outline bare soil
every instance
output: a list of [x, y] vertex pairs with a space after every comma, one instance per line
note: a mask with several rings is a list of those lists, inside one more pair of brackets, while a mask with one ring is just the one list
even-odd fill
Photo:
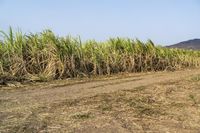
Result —
[[52, 133], [59, 132], [63, 133], [67, 132], [71, 133], [75, 132], [92, 133], [107, 133], [158, 132], [181, 132], [179, 133], [189, 132], [200, 133], [200, 69], [192, 69], [173, 72], [164, 72], [133, 74], [122, 74], [109, 77], [101, 77], [89, 79], [62, 80], [43, 83], [38, 83], [21, 86], [20, 85], [11, 87], [0, 87], [0, 133], [16, 132], [19, 133], [38, 133], [48, 132]]

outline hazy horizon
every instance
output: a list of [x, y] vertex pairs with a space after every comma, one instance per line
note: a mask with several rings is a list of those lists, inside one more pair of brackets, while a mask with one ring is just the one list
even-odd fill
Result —
[[41, 1], [37, 0], [32, 1], [22, 0], [18, 1], [6, 0], [0, 0], [0, 10], [1, 14], [0, 30], [7, 31], [10, 25], [15, 29], [19, 28], [24, 32], [40, 32], [45, 29], [51, 29], [58, 35], [63, 36], [67, 35], [78, 36], [80, 35], [83, 40], [91, 39], [95, 39], [98, 41], [102, 41], [106, 40], [110, 37], [121, 37], [138, 38], [144, 41], [148, 39], [152, 40], [157, 44], [167, 45], [174, 44], [179, 42], [197, 38], [200, 38], [200, 31], [198, 27], [200, 22], [199, 12], [200, 14], [200, 1], [196, 0], [162, 0], [164, 1], [154, 0], [149, 1], [145, 0], [103, 0], [99, 1], [87, 0], [82, 1], [80, 0], [65, 0], [49, 1], [45, 0]]

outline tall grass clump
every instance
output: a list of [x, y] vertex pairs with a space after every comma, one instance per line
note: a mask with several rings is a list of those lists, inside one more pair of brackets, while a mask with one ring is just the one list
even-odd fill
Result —
[[200, 63], [200, 52], [196, 51], [179, 49], [170, 49], [154, 45], [154, 43], [150, 40], [143, 42], [137, 39], [133, 40], [124, 38], [112, 38], [104, 42], [97, 42], [94, 40], [90, 40], [82, 43], [80, 38], [74, 38], [70, 36], [64, 37], [58, 37], [50, 30], [45, 30], [40, 33], [36, 33], [24, 34], [19, 31], [14, 33], [11, 27], [8, 33], [1, 31], [0, 33], [2, 38], [0, 41], [0, 77], [12, 77], [18, 80], [24, 79], [39, 80], [48, 80], [66, 78], [80, 77], [94, 75], [109, 75], [114, 73], [127, 72], [133, 73], [134, 72], [161, 71], [172, 69], [176, 70], [177, 69], [193, 67], [199, 67]]

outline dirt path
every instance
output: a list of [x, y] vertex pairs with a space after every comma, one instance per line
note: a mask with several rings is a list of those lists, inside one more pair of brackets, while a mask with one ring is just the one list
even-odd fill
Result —
[[[114, 76], [109, 78], [103, 78], [91, 80], [73, 80], [69, 81], [67, 80], [63, 81], [59, 81], [41, 84], [32, 86], [28, 86], [20, 88], [10, 89], [0, 89], [0, 132], [20, 131], [28, 131], [23, 128], [27, 126], [32, 124], [37, 127], [31, 127], [30, 129], [38, 131], [41, 127], [45, 122], [38, 126], [37, 124], [34, 125], [33, 123], [26, 125], [26, 123], [29, 119], [33, 119], [33, 114], [39, 115], [42, 111], [47, 113], [51, 112], [55, 113], [59, 107], [56, 107], [66, 102], [67, 100], [71, 102], [66, 104], [73, 104], [73, 100], [80, 101], [82, 99], [105, 95], [110, 94], [114, 94], [115, 92], [133, 90], [142, 88], [146, 86], [152, 86], [156, 84], [165, 83], [171, 83], [179, 81], [184, 80], [192, 76], [200, 74], [200, 70], [194, 69], [196, 70], [188, 70], [173, 72], [164, 72], [141, 74], [131, 74]], [[110, 130], [113, 128], [104, 127], [106, 128], [102, 128], [102, 133], [105, 129]], [[114, 125], [119, 126], [115, 121], [112, 121]], [[118, 130], [121, 131], [125, 132], [125, 128], [123, 128]], [[87, 117], [87, 112], [85, 116], [80, 115], [80, 117]], [[53, 106], [55, 110], [51, 110]], [[91, 129], [92, 132], [96, 130]], [[36, 123], [39, 121], [37, 118]], [[106, 121], [105, 120], [98, 120], [100, 121]], [[18, 117], [20, 113], [21, 117]], [[60, 129], [59, 126], [56, 128]], [[128, 133], [131, 129], [129, 131], [127, 130]], [[7, 124], [10, 123], [10, 125]], [[70, 129], [70, 127], [67, 128]], [[73, 131], [76, 132], [76, 130]], [[90, 130], [87, 131], [90, 132]]]
[[126, 89], [132, 89], [136, 87], [142, 86], [146, 86], [157, 83], [163, 82], [167, 82], [171, 80], [173, 81], [176, 80], [180, 80], [186, 77], [197, 74], [200, 74], [200, 70], [194, 69], [196, 70], [191, 70], [172, 72], [162, 72], [142, 74], [136, 74], [122, 75], [114, 77], [108, 78], [103, 78], [99, 80], [77, 81], [72, 81], [72, 84], [68, 83], [68, 81], [66, 81], [66, 84], [63, 84], [65, 81], [58, 82], [54, 83], [44, 84], [36, 86], [31, 86], [25, 87], [22, 89], [19, 88], [14, 90], [8, 91], [2, 91], [0, 95], [1, 100], [2, 99], [6, 98], [7, 99], [16, 99], [23, 102], [26, 101], [30, 101], [42, 103], [47, 102], [52, 102], [61, 100], [66, 99], [75, 99], [80, 97], [84, 97], [93, 96], [97, 94], [114, 92], [115, 91]]

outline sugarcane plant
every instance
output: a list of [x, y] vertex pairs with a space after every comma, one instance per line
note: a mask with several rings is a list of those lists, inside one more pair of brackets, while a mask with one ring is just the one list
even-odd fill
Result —
[[161, 71], [168, 70], [174, 70], [194, 67], [196, 68], [200, 66], [200, 52], [198, 51], [178, 49], [171, 49], [159, 46], [157, 46], [150, 40], [143, 42], [138, 39], [120, 38], [111, 38], [104, 42], [98, 42], [94, 40], [89, 40], [85, 42], [81, 41], [80, 37], [75, 38], [70, 36], [62, 37], [57, 36], [50, 30], [45, 30], [40, 33], [34, 33], [24, 34], [20, 31], [14, 32], [10, 26], [8, 34], [0, 30], [1, 39], [0, 40], [0, 77], [14, 77], [14, 79], [25, 79], [45, 81], [49, 80], [58, 79], [80, 77], [86, 76], [108, 75], [116, 73], [127, 72], [131, 73], [136, 72]]

